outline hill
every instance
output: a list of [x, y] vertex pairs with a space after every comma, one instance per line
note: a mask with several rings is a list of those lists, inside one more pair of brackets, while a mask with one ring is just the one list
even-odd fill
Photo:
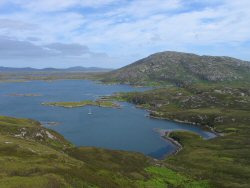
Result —
[[87, 67], [75, 66], [77, 67], [61, 68], [47, 68], [39, 69], [28, 67], [21, 68], [5, 67], [0, 67], [0, 72], [105, 72], [113, 70], [111, 69], [95, 67]]
[[117, 82], [130, 84], [137, 85], [144, 85], [149, 83], [154, 84], [166, 83], [185, 84], [193, 83], [198, 82], [210, 82], [233, 81], [249, 79], [250, 71], [250, 66], [249, 62], [244, 61], [237, 59], [229, 57], [220, 56], [201, 56], [193, 54], [167, 51], [154, 54], [142, 59], [122, 68], [110, 72], [104, 75], [103, 82]]

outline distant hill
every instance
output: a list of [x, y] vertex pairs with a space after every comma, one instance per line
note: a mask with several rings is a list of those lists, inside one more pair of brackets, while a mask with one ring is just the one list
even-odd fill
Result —
[[167, 51], [154, 54], [142, 59], [122, 68], [110, 72], [106, 74], [103, 81], [110, 82], [116, 82], [141, 85], [149, 83], [168, 83], [185, 84], [202, 81], [214, 82], [219, 81], [231, 81], [245, 79], [250, 77], [250, 63], [245, 61], [229, 57], [209, 56], [201, 56], [194, 54], [177, 52]]
[[87, 67], [75, 66], [77, 67], [72, 67], [63, 69], [51, 68], [47, 68], [39, 69], [27, 67], [21, 68], [4, 67], [0, 67], [0, 72], [107, 72], [113, 70], [111, 69], [102, 68], [94, 67]]

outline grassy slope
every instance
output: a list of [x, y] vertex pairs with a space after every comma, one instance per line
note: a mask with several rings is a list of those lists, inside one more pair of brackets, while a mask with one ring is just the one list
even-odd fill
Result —
[[171, 87], [138, 93], [131, 93], [121, 94], [115, 98], [128, 101], [150, 110], [150, 116], [195, 123], [205, 127], [208, 126], [225, 135], [211, 140], [203, 140], [194, 134], [186, 133], [172, 133], [171, 136], [179, 141], [185, 148], [177, 155], [166, 159], [165, 162], [168, 166], [180, 172], [190, 174], [199, 179], [209, 179], [210, 183], [215, 187], [250, 187], [250, 142], [249, 138], [250, 128], [250, 96], [249, 83], [240, 84], [238, 83], [231, 84], [223, 83], [215, 84], [199, 84], [184, 88]]
[[178, 155], [169, 158], [164, 161], [171, 167], [171, 168], [181, 172], [191, 174], [197, 178], [202, 179], [209, 179], [213, 187], [228, 187], [235, 188], [239, 187], [243, 188], [243, 187], [247, 188], [250, 184], [250, 146], [249, 137], [250, 129], [237, 133], [233, 133], [207, 141], [203, 140], [196, 135], [189, 133], [182, 133], [180, 132], [172, 133], [172, 137], [178, 140], [183, 144], [184, 148]]
[[105, 187], [110, 188], [125, 187], [152, 187], [156, 188], [165, 187], [209, 187], [207, 181], [198, 181], [166, 168], [159, 162], [146, 157], [141, 154], [129, 152], [108, 150], [86, 147], [75, 148], [61, 136], [55, 132], [41, 127], [39, 123], [35, 121], [26, 119], [19, 119], [8, 117], [0, 116], [0, 188], [11, 187], [35, 188], [54, 187], [72, 187], [76, 188], [89, 187]]

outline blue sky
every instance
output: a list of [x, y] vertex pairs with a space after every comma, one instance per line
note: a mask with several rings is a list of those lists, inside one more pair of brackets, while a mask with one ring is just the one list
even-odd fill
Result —
[[159, 51], [178, 51], [194, 53], [202, 55], [214, 55], [231, 56], [245, 60], [250, 60], [250, 0], [188, 0], [94, 0], [0, 0], [0, 66], [24, 67], [28, 66], [40, 68], [45, 67], [52, 67], [91, 66], [117, 68]]

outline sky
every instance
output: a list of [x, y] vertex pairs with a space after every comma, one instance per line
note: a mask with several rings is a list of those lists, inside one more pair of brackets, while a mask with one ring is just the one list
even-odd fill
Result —
[[250, 61], [250, 0], [244, 0], [123, 0], [0, 0], [0, 66], [17, 67], [33, 67], [37, 68], [52, 67], [62, 68], [76, 66], [118, 68], [157, 52], [164, 51], [176, 51], [193, 53], [201, 55], [207, 55], [230, 56]]

